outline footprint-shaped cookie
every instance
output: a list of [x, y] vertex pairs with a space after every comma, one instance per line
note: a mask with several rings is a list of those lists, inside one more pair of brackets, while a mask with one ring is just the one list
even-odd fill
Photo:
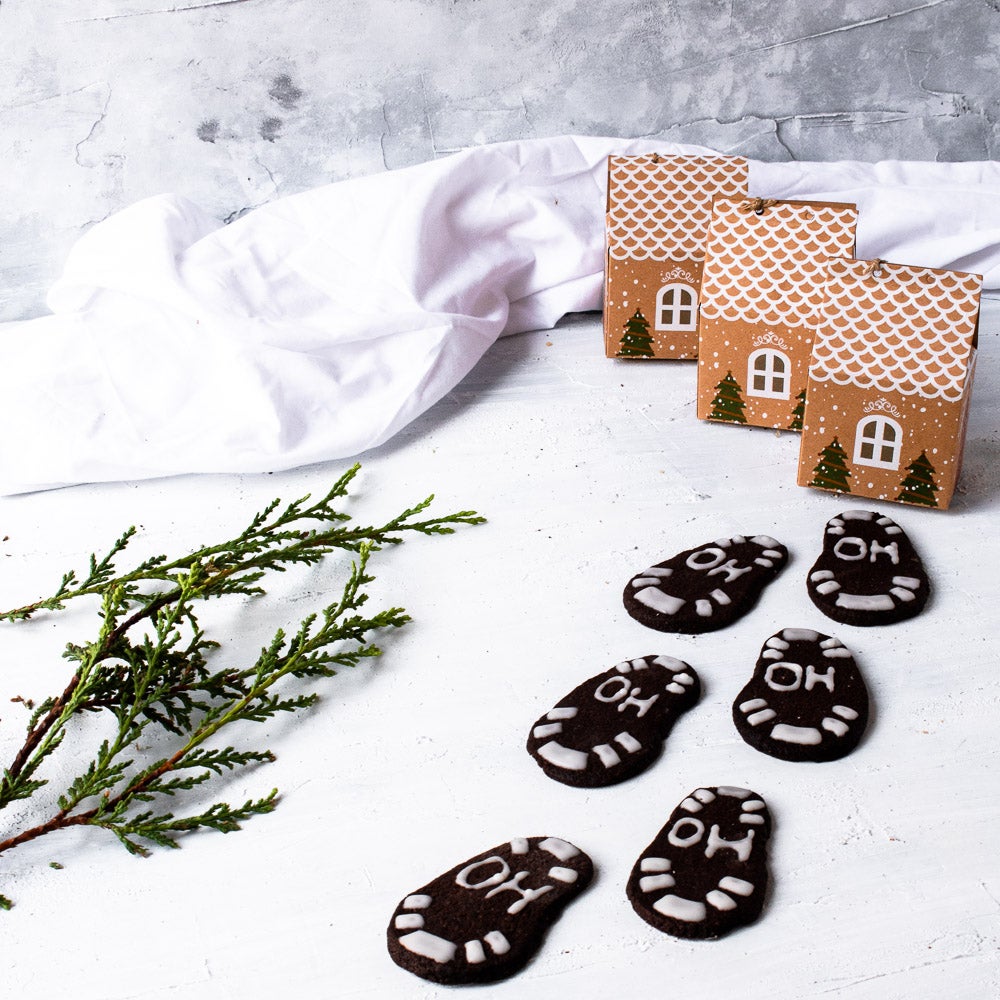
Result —
[[548, 777], [572, 786], [595, 787], [614, 784], [640, 773], [660, 754], [664, 741], [677, 718], [698, 700], [701, 686], [694, 669], [674, 657], [651, 655], [624, 661], [579, 685], [533, 725], [526, 748]]
[[786, 628], [767, 640], [763, 647], [752, 677], [735, 700], [732, 711], [735, 726], [747, 744], [771, 756], [788, 761], [831, 761], [849, 754], [859, 743], [868, 721], [869, 697], [863, 677], [851, 653], [840, 640], [808, 629]]
[[922, 562], [904, 531], [890, 517], [866, 510], [848, 510], [831, 519], [826, 525], [822, 553], [808, 574], [807, 587], [810, 598], [823, 613], [835, 621], [856, 626], [870, 626], [891, 624], [917, 615], [923, 608], [929, 596], [929, 581]]
[[594, 875], [591, 859], [571, 843], [554, 837], [517, 838], [469, 859], [404, 898], [397, 907], [387, 930], [388, 951], [396, 964], [422, 978], [444, 984], [487, 982], [507, 977], [525, 965], [538, 948], [547, 928], [556, 920], [563, 906], [587, 886]]
[[766, 851], [771, 825], [767, 804], [753, 792], [740, 788], [722, 786], [696, 789], [676, 807], [666, 824], [636, 862], [627, 885], [627, 895], [637, 914], [660, 931], [682, 938], [716, 938], [757, 919], [762, 909], [768, 880]]
[[765, 587], [786, 564], [788, 555], [785, 546], [767, 535], [737, 536], [717, 540], [680, 553], [637, 574], [626, 585], [623, 596], [625, 608], [632, 617], [646, 626], [663, 632], [702, 633], [726, 627], [753, 607]]

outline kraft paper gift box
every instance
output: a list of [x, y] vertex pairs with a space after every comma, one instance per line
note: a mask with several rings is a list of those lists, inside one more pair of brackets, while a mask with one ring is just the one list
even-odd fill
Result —
[[980, 275], [883, 262], [838, 259], [827, 263], [824, 299], [810, 366], [797, 483], [837, 492], [944, 509], [950, 505], [960, 470], [975, 361], [982, 280]]
[[666, 156], [662, 155], [609, 156], [606, 225], [606, 255], [604, 301], [604, 332], [606, 356], [620, 358], [692, 359], [697, 356], [699, 288], [713, 197], [722, 194], [741, 196], [747, 192], [748, 161], [738, 157]]
[[853, 256], [858, 213], [855, 204], [717, 197], [713, 206], [702, 279], [698, 369], [697, 414], [701, 419], [800, 431], [812, 340], [822, 299], [826, 263], [830, 256]]

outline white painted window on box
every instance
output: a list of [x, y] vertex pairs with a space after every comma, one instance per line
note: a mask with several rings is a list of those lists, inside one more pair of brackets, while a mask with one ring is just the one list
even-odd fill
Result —
[[678, 331], [694, 331], [697, 327], [697, 296], [693, 288], [682, 283], [671, 283], [661, 287], [657, 295], [655, 328], [659, 330]]
[[772, 348], [764, 348], [754, 352], [749, 356], [747, 382], [749, 395], [768, 398], [788, 399], [790, 394], [790, 362], [788, 356], [781, 352]]
[[870, 416], [862, 419], [857, 426], [855, 441], [854, 460], [856, 464], [894, 470], [899, 468], [902, 435], [902, 427], [895, 421], [885, 416]]

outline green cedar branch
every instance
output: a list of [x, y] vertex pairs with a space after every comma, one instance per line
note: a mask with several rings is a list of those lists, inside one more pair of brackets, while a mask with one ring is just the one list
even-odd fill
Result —
[[[32, 713], [24, 743], [0, 774], [0, 812], [15, 801], [31, 798], [48, 784], [41, 772], [47, 759], [58, 751], [74, 719], [82, 713], [108, 712], [116, 729], [55, 800], [50, 818], [33, 826], [0, 834], [0, 855], [41, 836], [82, 824], [110, 831], [131, 853], [143, 855], [155, 846], [176, 847], [178, 836], [199, 829], [233, 832], [249, 817], [274, 810], [278, 790], [237, 807], [218, 801], [191, 815], [179, 816], [164, 806], [225, 773], [273, 761], [271, 750], [215, 746], [216, 737], [234, 723], [262, 721], [312, 707], [319, 695], [301, 687], [382, 652], [370, 635], [401, 626], [410, 620], [401, 607], [365, 613], [368, 559], [382, 546], [400, 543], [407, 533], [436, 535], [452, 533], [457, 525], [483, 522], [473, 510], [425, 519], [431, 496], [383, 524], [358, 528], [333, 503], [344, 498], [360, 466], [354, 465], [318, 501], [304, 497], [283, 506], [277, 499], [258, 512], [240, 534], [225, 542], [200, 548], [176, 560], [157, 555], [121, 572], [116, 564], [136, 531], [126, 530], [103, 557], [91, 556], [86, 574], [66, 573], [51, 596], [0, 615], [0, 619], [16, 623], [42, 611], [58, 611], [78, 596], [97, 595], [101, 602], [97, 637], [84, 644], [68, 644], [64, 656], [75, 668], [62, 693], [43, 700]], [[251, 665], [215, 667], [219, 643], [205, 635], [196, 618], [198, 603], [224, 594], [263, 595], [260, 579], [293, 565], [312, 565], [337, 550], [356, 553], [339, 599], [305, 617], [291, 636], [279, 629]], [[174, 744], [169, 756], [144, 764], [139, 739], [148, 732], [164, 734]], [[10, 901], [0, 894], [0, 908], [9, 908]]]

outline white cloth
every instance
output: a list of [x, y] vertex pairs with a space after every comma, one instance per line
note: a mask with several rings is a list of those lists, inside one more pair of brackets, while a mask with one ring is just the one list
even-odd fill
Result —
[[[480, 147], [399, 171], [333, 184], [275, 201], [224, 227], [182, 197], [162, 196], [143, 201], [91, 228], [74, 247], [48, 301], [53, 315], [0, 325], [0, 493], [9, 494], [69, 484], [201, 472], [262, 472], [352, 456], [383, 442], [453, 388], [500, 334], [550, 327], [567, 312], [600, 309], [603, 266], [606, 158], [609, 153], [708, 152], [700, 148], [643, 140], [561, 137]], [[977, 271], [991, 288], [1000, 288], [1000, 163], [752, 163], [750, 188], [753, 195], [851, 201], [860, 206], [858, 256]]]

